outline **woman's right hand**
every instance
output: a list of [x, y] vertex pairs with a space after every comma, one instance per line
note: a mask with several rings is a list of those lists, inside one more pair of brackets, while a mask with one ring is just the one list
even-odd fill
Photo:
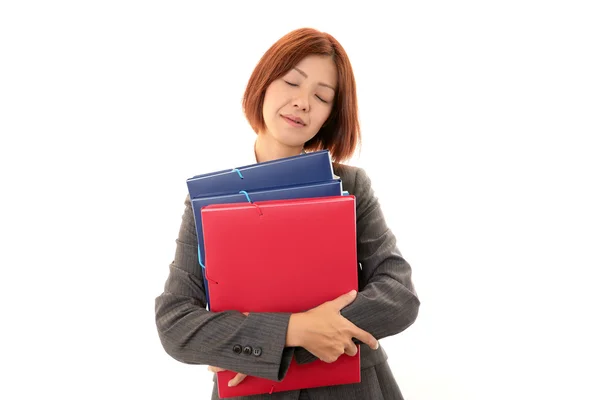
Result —
[[290, 319], [286, 341], [286, 346], [298, 346], [303, 347], [324, 362], [331, 363], [336, 361], [340, 355], [345, 354], [352, 356], [356, 355], [358, 350], [352, 339], [355, 338], [375, 349], [379, 347], [378, 341], [369, 333], [359, 328], [341, 315], [340, 311], [345, 307], [353, 302], [356, 296], [356, 291], [351, 291], [331, 301], [326, 302], [317, 307], [302, 313], [293, 314]]

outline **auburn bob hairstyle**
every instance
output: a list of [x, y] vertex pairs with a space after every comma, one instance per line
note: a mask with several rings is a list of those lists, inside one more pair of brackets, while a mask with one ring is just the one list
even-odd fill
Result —
[[263, 106], [265, 94], [268, 86], [275, 80], [280, 78], [299, 63], [303, 59], [310, 55], [321, 55], [330, 56], [337, 67], [338, 83], [330, 116], [315, 136], [303, 146], [307, 150], [329, 150], [333, 161], [338, 163], [348, 159], [352, 156], [360, 140], [360, 130], [358, 118], [358, 110], [355, 79], [349, 59], [341, 44], [331, 35], [311, 28], [301, 28], [288, 33], [272, 45], [261, 58], [250, 77], [243, 97], [242, 106], [246, 117], [254, 131], [258, 133], [266, 129], [263, 117]]

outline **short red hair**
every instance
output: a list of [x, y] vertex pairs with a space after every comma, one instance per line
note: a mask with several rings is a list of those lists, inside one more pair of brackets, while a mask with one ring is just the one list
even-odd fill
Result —
[[310, 55], [323, 55], [332, 57], [337, 69], [338, 77], [338, 83], [330, 116], [315, 136], [303, 146], [307, 150], [329, 150], [333, 161], [340, 162], [350, 158], [353, 154], [360, 140], [360, 128], [358, 118], [358, 109], [355, 79], [349, 58], [340, 43], [332, 35], [310, 28], [301, 28], [288, 33], [271, 46], [261, 58], [250, 77], [243, 97], [242, 106], [247, 119], [255, 132], [260, 132], [266, 129], [263, 117], [263, 107], [264, 99], [267, 88], [274, 80], [279, 79], [306, 57]]

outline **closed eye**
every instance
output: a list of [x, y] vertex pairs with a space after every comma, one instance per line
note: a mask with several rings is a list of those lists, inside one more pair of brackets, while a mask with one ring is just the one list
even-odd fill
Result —
[[[284, 80], [284, 82], [290, 86], [294, 87], [298, 87], [300, 85], [292, 83], [288, 81]], [[316, 98], [323, 103], [328, 104], [328, 101], [324, 100], [324, 99], [317, 95], [315, 95]]]

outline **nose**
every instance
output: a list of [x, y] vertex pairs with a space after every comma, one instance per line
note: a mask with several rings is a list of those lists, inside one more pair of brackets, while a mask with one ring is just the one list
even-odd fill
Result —
[[305, 93], [299, 93], [299, 94], [295, 99], [294, 97], [293, 104], [294, 108], [307, 112], [309, 111], [309, 107], [308, 95]]

